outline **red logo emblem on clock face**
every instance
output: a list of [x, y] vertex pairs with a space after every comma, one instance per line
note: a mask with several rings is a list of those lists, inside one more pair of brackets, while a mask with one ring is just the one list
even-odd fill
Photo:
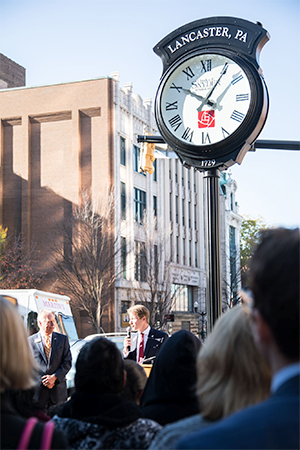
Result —
[[215, 125], [215, 111], [213, 110], [210, 110], [206, 111], [198, 111], [198, 128], [207, 128], [214, 127]]

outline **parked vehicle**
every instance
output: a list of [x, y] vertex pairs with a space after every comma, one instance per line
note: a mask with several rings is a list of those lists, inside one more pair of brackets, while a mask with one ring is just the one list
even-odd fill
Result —
[[39, 311], [43, 309], [48, 309], [54, 312], [56, 320], [56, 327], [55, 331], [62, 333], [68, 336], [70, 340], [78, 340], [78, 336], [70, 305], [70, 299], [68, 296], [51, 293], [34, 289], [17, 289], [15, 290], [0, 290], [0, 295], [9, 298], [16, 299], [19, 312], [30, 335], [35, 333], [38, 331], [37, 316]]
[[85, 344], [93, 339], [100, 337], [104, 337], [110, 340], [115, 343], [119, 350], [122, 353], [124, 340], [127, 333], [121, 332], [119, 333], [111, 333], [93, 334], [86, 337], [82, 339], [79, 339], [71, 343], [72, 366], [66, 377], [68, 393], [69, 396], [74, 392], [75, 388], [75, 383], [76, 361], [79, 353], [81, 349]]

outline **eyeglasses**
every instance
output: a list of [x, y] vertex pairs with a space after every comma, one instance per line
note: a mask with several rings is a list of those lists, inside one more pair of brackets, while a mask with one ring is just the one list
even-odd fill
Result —
[[248, 314], [252, 316], [254, 307], [253, 302], [254, 304], [253, 299], [252, 292], [249, 290], [245, 290], [241, 289], [239, 292], [239, 294], [244, 311]]

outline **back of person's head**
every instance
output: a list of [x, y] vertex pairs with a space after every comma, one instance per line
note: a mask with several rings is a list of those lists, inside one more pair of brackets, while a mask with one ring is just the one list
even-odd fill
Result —
[[254, 303], [254, 308], [258, 310], [271, 329], [274, 338], [282, 354], [293, 360], [299, 360], [299, 262], [300, 248], [299, 229], [292, 229], [278, 228], [264, 231], [260, 242], [252, 258], [250, 270], [251, 287]]
[[147, 376], [145, 371], [143, 367], [135, 361], [128, 359], [124, 361], [124, 364], [127, 376], [126, 379], [126, 384], [122, 395], [129, 400], [138, 404], [140, 403], [140, 398], [143, 391], [147, 382]]
[[135, 315], [140, 319], [144, 317], [146, 317], [147, 324], [148, 322], [149, 324], [150, 317], [150, 313], [148, 309], [148, 308], [143, 305], [142, 305], [137, 304], [132, 306], [127, 310], [128, 314], [133, 314]]
[[217, 320], [211, 333], [207, 338], [200, 351], [197, 360], [197, 371], [198, 375], [197, 390], [201, 413], [206, 418], [210, 420], [217, 420], [252, 404], [262, 401], [269, 395], [271, 376], [270, 369], [257, 348], [252, 335], [250, 316], [244, 311], [242, 305], [237, 305], [225, 313]]
[[120, 352], [115, 344], [106, 338], [101, 337], [92, 340], [83, 346], [78, 356], [76, 363], [75, 386], [76, 391], [81, 393], [108, 394], [121, 394], [124, 384], [124, 363]]
[[7, 389], [28, 389], [34, 385], [34, 378], [36, 369], [36, 365], [28, 343], [26, 330], [16, 307], [11, 303], [0, 296], [0, 384], [1, 393]]
[[187, 330], [181, 330], [174, 333], [162, 346], [157, 356], [152, 369], [146, 386], [142, 396], [141, 402], [142, 406], [157, 402], [170, 402], [181, 399], [185, 402], [192, 398], [196, 398], [196, 382], [197, 378], [196, 365], [196, 361], [199, 350], [201, 346], [201, 342], [194, 334]]

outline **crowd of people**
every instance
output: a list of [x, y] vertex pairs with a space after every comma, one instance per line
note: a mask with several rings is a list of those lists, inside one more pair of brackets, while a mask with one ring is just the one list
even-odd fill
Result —
[[[299, 449], [299, 392], [300, 378], [299, 349], [299, 265], [300, 246], [299, 230], [278, 228], [265, 231], [251, 261], [250, 274], [250, 293], [241, 295], [242, 303], [223, 313], [203, 344], [191, 331], [181, 330], [170, 336], [149, 326], [149, 311], [143, 305], [136, 305], [129, 310], [131, 330], [137, 332], [125, 339], [123, 355], [114, 343], [103, 337], [93, 339], [83, 346], [76, 361], [75, 392], [67, 399], [65, 376], [71, 365], [70, 347], [67, 338], [54, 331], [54, 316], [49, 310], [40, 311], [38, 318], [40, 331], [28, 338], [17, 308], [0, 296], [0, 331], [1, 449], [208, 449]], [[149, 359], [154, 362], [148, 378], [140, 362]]]

